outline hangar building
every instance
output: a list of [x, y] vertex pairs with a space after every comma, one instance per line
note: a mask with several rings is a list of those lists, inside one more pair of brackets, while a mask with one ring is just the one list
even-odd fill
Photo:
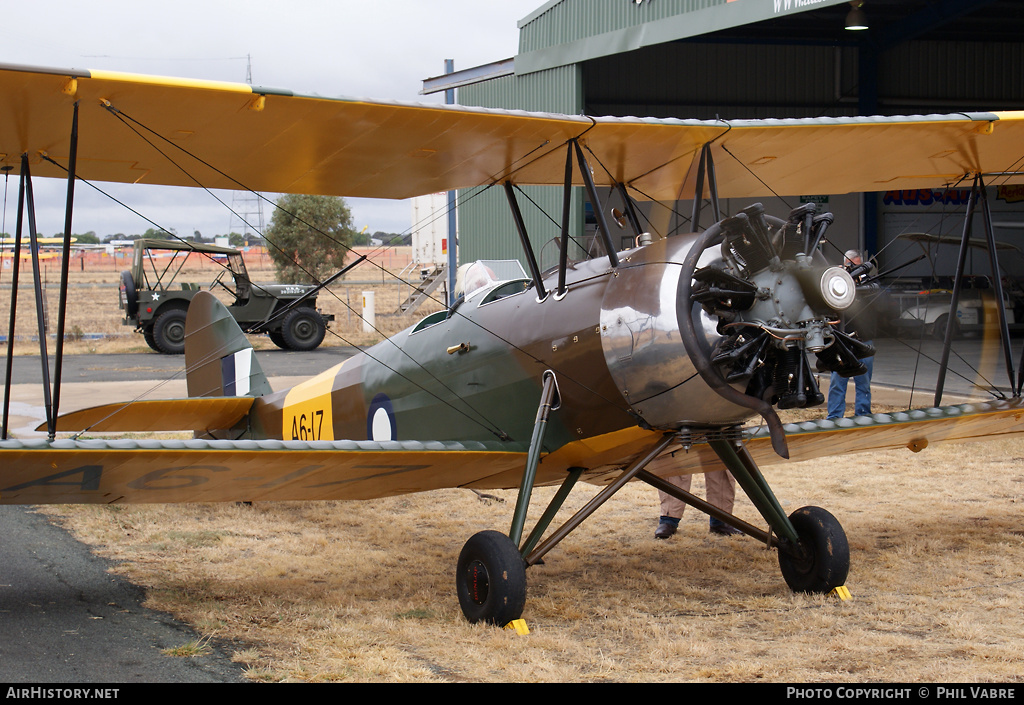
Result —
[[[512, 58], [426, 80], [423, 93], [455, 88], [458, 104], [572, 114], [723, 119], [944, 113], [1024, 109], [1024, 3], [1014, 0], [623, 0], [549, 0], [519, 22], [519, 53]], [[913, 192], [850, 194], [806, 194], [796, 197], [762, 199], [769, 212], [782, 218], [802, 201], [813, 200], [837, 216], [828, 236], [840, 250], [854, 247], [878, 254], [884, 267], [907, 258], [903, 241], [887, 247], [903, 231], [958, 235], [962, 227], [966, 184], [947, 193]], [[521, 257], [505, 194], [494, 188], [459, 192], [460, 261]], [[561, 205], [561, 189], [526, 188], [522, 206], [525, 222], [542, 267], [555, 263]], [[989, 196], [996, 222], [1024, 222], [1024, 188], [990, 184]], [[667, 208], [646, 204], [644, 214], [664, 232], [690, 232], [690, 204], [676, 203]], [[582, 257], [594, 230], [583, 188], [573, 198], [573, 233]], [[736, 199], [721, 203], [726, 215], [737, 211], [750, 203]], [[1003, 229], [996, 236], [1012, 240], [1021, 231]], [[930, 275], [926, 262], [905, 273]], [[856, 31], [845, 28], [857, 20], [869, 28]]]

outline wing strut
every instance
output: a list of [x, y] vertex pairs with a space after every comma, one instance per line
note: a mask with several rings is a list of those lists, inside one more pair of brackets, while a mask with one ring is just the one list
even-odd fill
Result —
[[698, 230], [700, 215], [703, 207], [704, 185], [706, 175], [713, 216], [712, 221], [716, 223], [721, 219], [718, 196], [716, 175], [710, 142], [703, 144], [699, 161], [697, 179], [695, 189], [691, 225], [694, 232]]
[[[28, 154], [24, 153], [21, 159], [21, 178], [19, 188], [19, 206], [16, 229], [15, 261], [20, 260], [20, 250], [24, 220], [24, 215], [27, 209], [31, 260], [32, 262], [36, 313], [42, 371], [44, 402], [48, 431], [51, 441], [55, 434], [55, 417], [53, 411], [51, 398], [49, 366], [46, 344], [46, 328], [40, 268], [34, 196]], [[8, 418], [15, 322], [16, 291], [18, 287], [17, 272], [16, 267], [12, 287], [12, 305], [10, 318], [7, 366], [7, 377], [5, 383], [4, 421], [3, 438], [7, 438]]]
[[74, 104], [70, 138], [67, 196], [61, 271], [55, 366], [52, 397], [47, 347], [46, 322], [39, 258], [39, 249], [34, 196], [28, 153], [22, 154], [12, 282], [12, 287], [2, 426], [0, 438], [7, 441], [9, 430], [9, 414], [18, 285], [24, 216], [27, 211], [40, 353], [44, 403], [48, 436], [51, 441], [55, 438], [59, 405], [63, 355], [63, 343], [69, 271], [70, 249], [78, 141], [79, 102]]
[[[998, 251], [995, 238], [991, 211], [982, 174], [978, 178], [983, 217], [989, 248], [990, 264], [992, 271], [992, 278], [994, 289], [995, 304], [998, 315], [1005, 365], [1008, 376], [1012, 396], [1019, 396], [1021, 391], [1015, 379], [1010, 336], [1004, 300], [1004, 294], [1001, 275], [998, 262]], [[950, 331], [947, 325], [947, 333]]]
[[52, 441], [56, 431], [56, 420], [59, 414], [59, 406], [61, 387], [64, 337], [66, 314], [73, 212], [77, 162], [79, 103], [77, 100], [74, 105], [70, 141], [64, 235], [62, 258], [55, 365], [52, 422], [48, 427], [49, 437]]
[[590, 202], [593, 208], [599, 231], [611, 265], [614, 268], [618, 267], [617, 249], [613, 246], [607, 220], [603, 211], [599, 195], [588, 163], [577, 140], [570, 140], [570, 149], [574, 149]]
[[566, 281], [568, 261], [569, 227], [573, 187], [572, 182], [573, 169], [572, 164], [573, 153], [571, 148], [566, 149], [565, 177], [563, 191], [563, 206], [561, 224], [561, 245], [559, 257], [558, 284], [556, 298], [564, 296], [566, 292]]
[[[950, 305], [934, 399], [934, 406], [940, 407], [951, 348], [953, 332], [957, 323], [957, 312], [965, 269], [966, 258], [970, 243], [973, 219], [976, 208], [981, 207], [988, 246], [996, 306], [999, 318], [1000, 336], [1003, 348], [1004, 358], [1012, 396], [1020, 396], [1023, 379], [1015, 378], [1008, 324], [1004, 306], [1002, 285], [998, 261], [998, 256], [991, 213], [982, 174], [976, 174], [967, 207]], [[1024, 375], [1024, 357], [1021, 359], [1021, 375]]]
[[538, 299], [544, 299], [547, 293], [539, 266], [532, 246], [526, 228], [511, 182], [505, 181], [504, 186], [516, 229], [519, 236], [537, 293]]
[[19, 184], [18, 208], [12, 271], [12, 284], [8, 336], [2, 430], [2, 440], [8, 440], [10, 394], [12, 381], [13, 351], [19, 282], [25, 194], [25, 186], [27, 174], [27, 156], [23, 154], [21, 176]]

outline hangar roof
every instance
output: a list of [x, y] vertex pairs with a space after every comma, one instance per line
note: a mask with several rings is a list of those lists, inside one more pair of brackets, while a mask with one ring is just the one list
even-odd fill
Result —
[[525, 74], [664, 43], [711, 35], [731, 40], [748, 39], [766, 43], [856, 44], [864, 41], [880, 49], [914, 38], [974, 41], [1024, 41], [1024, 4], [1016, 0], [864, 0], [863, 7], [871, 28], [868, 32], [846, 32], [844, 19], [851, 8], [848, 0], [639, 0], [551, 0], [520, 21], [520, 48], [515, 60], [515, 74]]

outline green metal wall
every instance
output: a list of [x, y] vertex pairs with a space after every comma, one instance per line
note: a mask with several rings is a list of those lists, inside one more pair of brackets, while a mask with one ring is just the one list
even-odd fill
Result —
[[645, 47], [708, 34], [721, 30], [819, 9], [833, 5], [844, 5], [847, 0], [748, 0], [741, 2], [726, 0], [646, 0], [640, 3], [623, 0], [559, 0], [546, 4], [520, 22], [520, 44], [516, 62], [517, 75], [624, 53]]
[[660, 0], [639, 4], [622, 0], [561, 0], [548, 3], [526, 18], [520, 26], [520, 40], [519, 53], [524, 54], [578, 41], [654, 21], [662, 21], [675, 16], [726, 4], [729, 0]]
[[[581, 112], [583, 103], [581, 71], [578, 66], [572, 65], [521, 76], [509, 76], [458, 89], [458, 103], [462, 105], [577, 114]], [[499, 185], [486, 190], [472, 189], [459, 191], [459, 263], [482, 259], [519, 259], [525, 263], [519, 238], [512, 220], [506, 195]], [[525, 187], [517, 197], [532, 244], [542, 268], [557, 264], [559, 250], [554, 241], [559, 237], [563, 195], [563, 188], [541, 187]], [[582, 189], [575, 189], [572, 202], [570, 234], [578, 239], [583, 231]], [[570, 248], [570, 257], [578, 258], [580, 253]]]

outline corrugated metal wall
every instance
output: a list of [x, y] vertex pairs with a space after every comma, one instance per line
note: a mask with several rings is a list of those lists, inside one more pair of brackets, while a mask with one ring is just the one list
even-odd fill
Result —
[[1024, 109], [1024, 44], [1012, 42], [914, 41], [901, 44], [883, 54], [879, 90], [881, 103], [887, 113], [904, 113], [968, 110]]
[[[859, 110], [860, 62], [858, 44], [844, 36], [841, 41], [780, 41], [762, 40], [756, 35], [725, 34], [663, 43], [538, 72], [520, 74], [460, 89], [459, 102], [467, 105], [603, 115], [725, 119], [857, 115]], [[977, 110], [1024, 109], [1024, 42], [988, 41], [981, 35], [977, 41], [942, 39], [904, 41], [878, 56], [878, 113], [904, 114]], [[520, 54], [548, 49], [561, 56], [563, 44], [642, 24], [654, 15], [665, 18], [724, 5], [726, 0], [656, 0], [641, 7], [625, 0], [563, 0], [542, 6], [521, 28]], [[461, 212], [462, 261], [495, 256], [519, 257], [519, 245], [503, 194], [499, 192], [472, 200]], [[558, 250], [547, 243], [556, 236], [562, 198], [557, 189], [530, 189], [530, 193], [547, 216], [526, 201], [522, 206], [536, 249], [544, 254], [544, 264], [551, 264]], [[574, 199], [574, 234], [583, 233], [583, 198], [578, 193]]]
[[[521, 77], [510, 76], [458, 89], [458, 102], [463, 105], [556, 112], [575, 115], [582, 111], [582, 83], [580, 66], [573, 65], [536, 73]], [[483, 259], [522, 259], [522, 249], [510, 213], [506, 195], [500, 187], [493, 187], [482, 194], [479, 189], [459, 191], [459, 263]], [[543, 268], [557, 263], [558, 249], [551, 239], [559, 237], [562, 208], [562, 190], [555, 188], [527, 187], [518, 199], [532, 244]], [[582, 201], [578, 192], [573, 199], [572, 220], [575, 234], [582, 232], [583, 214]]]
[[595, 115], [643, 116], [711, 119], [718, 117], [725, 119], [856, 115], [857, 110], [856, 91], [857, 54], [855, 48], [816, 45], [767, 45], [682, 42], [654, 46], [626, 54], [594, 60], [584, 64], [585, 113]]
[[520, 28], [519, 54], [523, 54], [638, 25], [648, 22], [661, 20], [681, 14], [727, 4], [728, 0], [658, 0], [646, 3], [642, 10], [636, 3], [625, 0], [562, 0]]

